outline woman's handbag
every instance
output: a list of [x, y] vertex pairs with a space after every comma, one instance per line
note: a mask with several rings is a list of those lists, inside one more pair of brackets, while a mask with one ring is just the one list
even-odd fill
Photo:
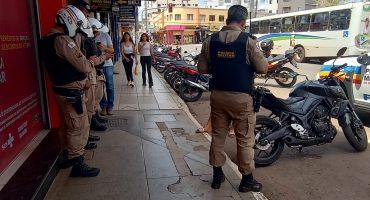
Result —
[[139, 74], [138, 69], [138, 64], [136, 63], [134, 71], [134, 74], [137, 75]]

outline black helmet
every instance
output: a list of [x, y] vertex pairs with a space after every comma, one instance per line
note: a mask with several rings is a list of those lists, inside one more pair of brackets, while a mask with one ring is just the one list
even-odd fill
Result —
[[272, 50], [274, 46], [274, 42], [270, 39], [265, 39], [267, 40], [263, 40], [260, 45], [261, 49], [264, 51], [270, 51]]

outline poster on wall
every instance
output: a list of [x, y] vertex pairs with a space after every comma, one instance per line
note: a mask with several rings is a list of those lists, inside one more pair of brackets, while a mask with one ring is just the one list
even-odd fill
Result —
[[[37, 134], [42, 129], [41, 110], [37, 69], [36, 64], [32, 30], [29, 14], [28, 0], [19, 0], [15, 1], [1, 1], [0, 4], [0, 159], [0, 175], [4, 170]], [[17, 8], [17, 15], [14, 15], [13, 10], [8, 8]], [[8, 20], [11, 15], [12, 20]]]
[[359, 33], [355, 38], [355, 46], [361, 49], [370, 49], [370, 5], [368, 4], [366, 4], [363, 6], [363, 10], [361, 19], [361, 23]]

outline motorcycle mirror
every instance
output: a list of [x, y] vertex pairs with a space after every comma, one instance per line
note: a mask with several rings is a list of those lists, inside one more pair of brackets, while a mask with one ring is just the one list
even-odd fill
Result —
[[340, 49], [337, 53], [337, 57], [339, 57], [343, 55], [344, 55], [345, 51], [346, 53], [347, 47], [344, 47]]
[[357, 58], [357, 62], [360, 64], [364, 65], [368, 65], [370, 60], [369, 59], [368, 55], [366, 54], [364, 54], [362, 55]]

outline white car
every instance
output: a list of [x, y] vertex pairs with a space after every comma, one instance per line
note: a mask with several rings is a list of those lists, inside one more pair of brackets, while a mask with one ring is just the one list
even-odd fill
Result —
[[[352, 105], [356, 110], [362, 110], [368, 112], [370, 111], [370, 66], [368, 61], [366, 64], [360, 64], [365, 62], [358, 61], [358, 57], [348, 57], [344, 58], [340, 58], [334, 61], [334, 65], [339, 66], [346, 63], [348, 66], [340, 71], [342, 72], [335, 75], [341, 80], [340, 84], [345, 91], [347, 95], [348, 99]], [[333, 64], [334, 59], [329, 61], [325, 62], [323, 66], [316, 76], [317, 79], [322, 78], [328, 75]], [[367, 60], [370, 60], [370, 59], [366, 57]]]

